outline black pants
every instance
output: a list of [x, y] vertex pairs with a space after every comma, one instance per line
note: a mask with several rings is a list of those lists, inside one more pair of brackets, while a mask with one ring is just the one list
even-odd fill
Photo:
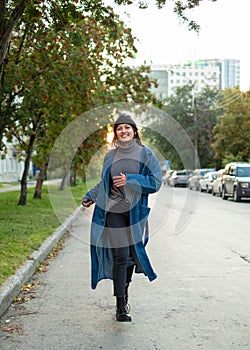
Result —
[[110, 239], [113, 256], [113, 278], [114, 296], [121, 297], [125, 296], [125, 285], [131, 282], [133, 273], [134, 265], [132, 261], [132, 251], [131, 247], [132, 241], [130, 228], [129, 211], [125, 212], [108, 212], [106, 218], [106, 228], [108, 228], [108, 234]]

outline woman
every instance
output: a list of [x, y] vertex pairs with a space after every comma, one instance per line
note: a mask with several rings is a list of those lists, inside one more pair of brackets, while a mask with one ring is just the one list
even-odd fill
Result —
[[95, 207], [92, 220], [91, 231], [91, 248], [92, 286], [94, 290], [100, 280], [109, 278], [113, 280], [114, 296], [116, 296], [116, 319], [120, 322], [131, 322], [128, 305], [128, 287], [132, 279], [133, 272], [145, 274], [151, 282], [157, 277], [151, 265], [145, 249], [148, 239], [147, 221], [150, 208], [148, 208], [148, 195], [159, 190], [162, 180], [160, 163], [150, 149], [142, 145], [136, 124], [129, 115], [121, 114], [114, 124], [114, 137], [113, 142], [114, 148], [106, 154], [103, 165], [101, 181], [83, 197], [82, 203], [85, 208], [95, 203]]

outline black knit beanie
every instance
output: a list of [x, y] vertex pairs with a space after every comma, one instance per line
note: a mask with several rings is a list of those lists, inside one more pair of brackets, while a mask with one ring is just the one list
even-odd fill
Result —
[[121, 114], [117, 119], [114, 124], [114, 132], [118, 126], [118, 125], [123, 124], [128, 124], [132, 126], [135, 130], [138, 130], [136, 124], [130, 116], [125, 114]]

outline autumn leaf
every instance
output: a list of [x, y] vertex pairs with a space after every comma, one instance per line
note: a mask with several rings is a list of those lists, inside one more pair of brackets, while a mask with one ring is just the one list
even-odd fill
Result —
[[2, 330], [4, 332], [10, 332], [15, 330], [17, 328], [11, 327], [3, 327]]

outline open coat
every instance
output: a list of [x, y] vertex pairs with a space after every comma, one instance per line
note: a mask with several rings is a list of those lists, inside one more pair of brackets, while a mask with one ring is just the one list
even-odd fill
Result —
[[[127, 178], [126, 186], [133, 190], [134, 194], [130, 211], [130, 227], [136, 254], [143, 271], [135, 270], [135, 272], [142, 272], [147, 276], [150, 281], [154, 280], [157, 276], [152, 267], [146, 252], [145, 247], [148, 241], [148, 230], [146, 230], [148, 217], [150, 210], [148, 206], [148, 195], [159, 190], [162, 183], [162, 174], [159, 161], [151, 150], [143, 145], [142, 148], [139, 174], [126, 174]], [[94, 290], [101, 279], [112, 279], [113, 262], [111, 249], [103, 238], [103, 233], [105, 226], [107, 200], [110, 192], [110, 171], [116, 150], [115, 148], [106, 154], [103, 165], [101, 180], [95, 187], [86, 194], [95, 204], [91, 227], [91, 236], [90, 240], [91, 254], [91, 286]]]

